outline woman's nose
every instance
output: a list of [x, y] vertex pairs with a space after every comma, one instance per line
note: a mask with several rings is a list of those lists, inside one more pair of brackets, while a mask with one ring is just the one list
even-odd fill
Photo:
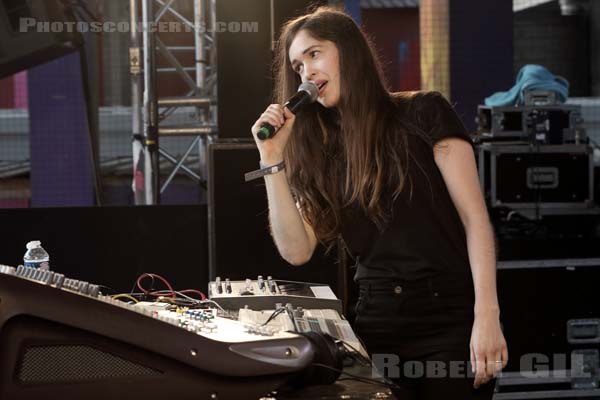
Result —
[[307, 66], [304, 71], [304, 80], [307, 81], [313, 79], [315, 75], [315, 71], [310, 67]]

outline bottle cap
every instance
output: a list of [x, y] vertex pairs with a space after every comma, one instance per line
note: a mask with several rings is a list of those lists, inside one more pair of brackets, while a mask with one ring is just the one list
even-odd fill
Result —
[[41, 247], [41, 241], [31, 241], [27, 243], [26, 247], [28, 250]]

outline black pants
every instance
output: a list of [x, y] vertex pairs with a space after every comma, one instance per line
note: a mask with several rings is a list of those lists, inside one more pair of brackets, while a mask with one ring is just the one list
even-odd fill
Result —
[[474, 293], [472, 279], [468, 276], [437, 276], [417, 281], [407, 282], [388, 280], [360, 281], [360, 296], [356, 306], [355, 330], [365, 344], [377, 369], [400, 387], [392, 390], [399, 400], [426, 399], [492, 399], [495, 381], [490, 381], [477, 389], [473, 389], [474, 375], [471, 371], [469, 343], [474, 316]]

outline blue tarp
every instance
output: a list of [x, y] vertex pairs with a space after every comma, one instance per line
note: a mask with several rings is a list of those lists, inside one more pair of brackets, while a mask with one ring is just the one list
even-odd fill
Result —
[[544, 90], [557, 92], [559, 102], [563, 103], [567, 100], [569, 91], [569, 84], [567, 80], [559, 76], [552, 74], [549, 70], [542, 66], [533, 64], [528, 64], [521, 68], [517, 76], [516, 83], [511, 89], [505, 92], [498, 92], [485, 99], [485, 105], [490, 106], [501, 106], [524, 105], [524, 90]]

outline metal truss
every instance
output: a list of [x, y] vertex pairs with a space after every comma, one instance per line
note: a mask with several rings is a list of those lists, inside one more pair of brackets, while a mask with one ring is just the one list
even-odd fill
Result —
[[[216, 90], [216, 62], [215, 28], [216, 23], [215, 0], [193, 0], [193, 20], [188, 19], [174, 7], [178, 0], [130, 0], [131, 19], [130, 50], [129, 58], [132, 81], [132, 97], [133, 169], [134, 173], [133, 190], [136, 205], [160, 204], [160, 196], [167, 188], [177, 173], [183, 173], [204, 187], [205, 181], [202, 176], [206, 170], [205, 147], [217, 133]], [[175, 17], [181, 32], [189, 32], [194, 38], [194, 46], [170, 46], [161, 40], [158, 27], [163, 17], [168, 14]], [[180, 76], [189, 88], [182, 96], [158, 98], [156, 86], [158, 74], [174, 74]], [[178, 158], [161, 147], [159, 137], [188, 136], [192, 139], [184, 154]], [[194, 125], [167, 124], [167, 119], [180, 107], [190, 107], [196, 112]], [[195, 66], [183, 66], [174, 53], [194, 51]], [[159, 157], [168, 161], [173, 166], [167, 178], [160, 184]], [[197, 150], [199, 171], [185, 164]], [[158, 68], [156, 58], [159, 53], [171, 66], [167, 68]], [[191, 0], [179, 0], [187, 3]]]

